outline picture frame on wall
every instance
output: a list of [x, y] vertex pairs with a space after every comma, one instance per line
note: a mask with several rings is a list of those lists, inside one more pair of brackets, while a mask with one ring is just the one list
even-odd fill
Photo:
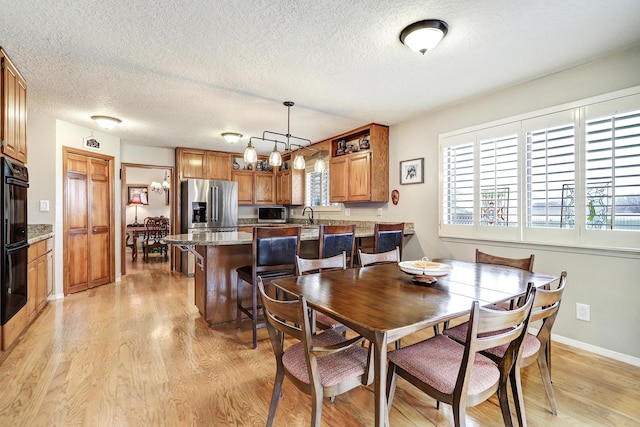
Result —
[[424, 183], [424, 158], [417, 158], [408, 160], [400, 161], [400, 184], [404, 185], [409, 184], [419, 184]]
[[128, 204], [149, 205], [148, 191], [148, 187], [145, 185], [128, 185]]

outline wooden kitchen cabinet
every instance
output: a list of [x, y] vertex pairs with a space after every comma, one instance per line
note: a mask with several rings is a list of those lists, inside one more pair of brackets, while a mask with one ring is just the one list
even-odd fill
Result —
[[28, 252], [27, 281], [28, 288], [27, 295], [27, 314], [32, 321], [37, 315], [46, 305], [53, 288], [53, 276], [52, 272], [53, 260], [53, 239], [50, 238], [40, 241], [30, 246]]
[[[330, 183], [330, 202], [387, 202], [389, 195], [388, 127], [376, 124], [370, 124], [341, 135], [331, 138]], [[340, 154], [340, 148], [356, 146], [351, 152]], [[368, 148], [362, 143], [368, 140]]]
[[0, 97], [1, 101], [0, 122], [0, 138], [3, 154], [23, 163], [27, 163], [27, 140], [26, 136], [27, 110], [26, 102], [27, 98], [27, 87], [25, 79], [21, 76], [17, 69], [11, 61], [4, 50], [0, 46], [0, 63], [1, 67], [0, 80]]
[[254, 185], [253, 198], [253, 204], [276, 204], [276, 185], [275, 174], [272, 172], [254, 172], [253, 181]]
[[176, 148], [176, 161], [178, 177], [179, 181], [190, 179], [205, 179], [207, 174], [205, 156], [205, 150], [188, 149], [182, 148]]
[[205, 155], [206, 173], [206, 179], [231, 180], [232, 161], [232, 157], [231, 153], [227, 153], [214, 151], [207, 151]]
[[277, 171], [276, 178], [276, 203], [286, 205], [303, 205], [305, 202], [305, 170], [287, 169], [285, 170]]
[[238, 183], [238, 205], [251, 205], [253, 202], [253, 172], [245, 170], [234, 170], [232, 173], [232, 180], [237, 181]]

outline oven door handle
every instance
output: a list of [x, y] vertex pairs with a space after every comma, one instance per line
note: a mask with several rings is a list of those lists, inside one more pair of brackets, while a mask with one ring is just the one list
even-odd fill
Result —
[[6, 184], [15, 185], [26, 188], [29, 188], [29, 186], [28, 182], [22, 180], [9, 177], [7, 177], [6, 180]]

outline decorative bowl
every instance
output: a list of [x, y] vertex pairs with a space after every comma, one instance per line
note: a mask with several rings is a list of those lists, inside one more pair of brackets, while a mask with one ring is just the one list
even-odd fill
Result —
[[428, 257], [424, 257], [420, 260], [414, 261], [402, 261], [398, 263], [401, 270], [408, 274], [424, 276], [430, 276], [435, 278], [447, 276], [453, 267], [451, 265], [434, 262], [429, 261]]

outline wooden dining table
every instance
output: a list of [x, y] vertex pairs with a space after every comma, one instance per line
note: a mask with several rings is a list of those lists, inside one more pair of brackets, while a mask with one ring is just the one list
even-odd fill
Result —
[[558, 276], [530, 272], [508, 267], [451, 260], [437, 260], [453, 267], [447, 276], [438, 278], [436, 282], [428, 285], [414, 282], [411, 275], [404, 273], [396, 263], [341, 270], [336, 270], [290, 278], [273, 280], [275, 284], [296, 295], [303, 295], [311, 308], [331, 316], [370, 341], [373, 345], [374, 359], [375, 426], [389, 426], [389, 419], [386, 401], [387, 344], [420, 330], [469, 313], [474, 299], [485, 305], [509, 300], [525, 294], [528, 282], [532, 282], [537, 287], [546, 286]]

